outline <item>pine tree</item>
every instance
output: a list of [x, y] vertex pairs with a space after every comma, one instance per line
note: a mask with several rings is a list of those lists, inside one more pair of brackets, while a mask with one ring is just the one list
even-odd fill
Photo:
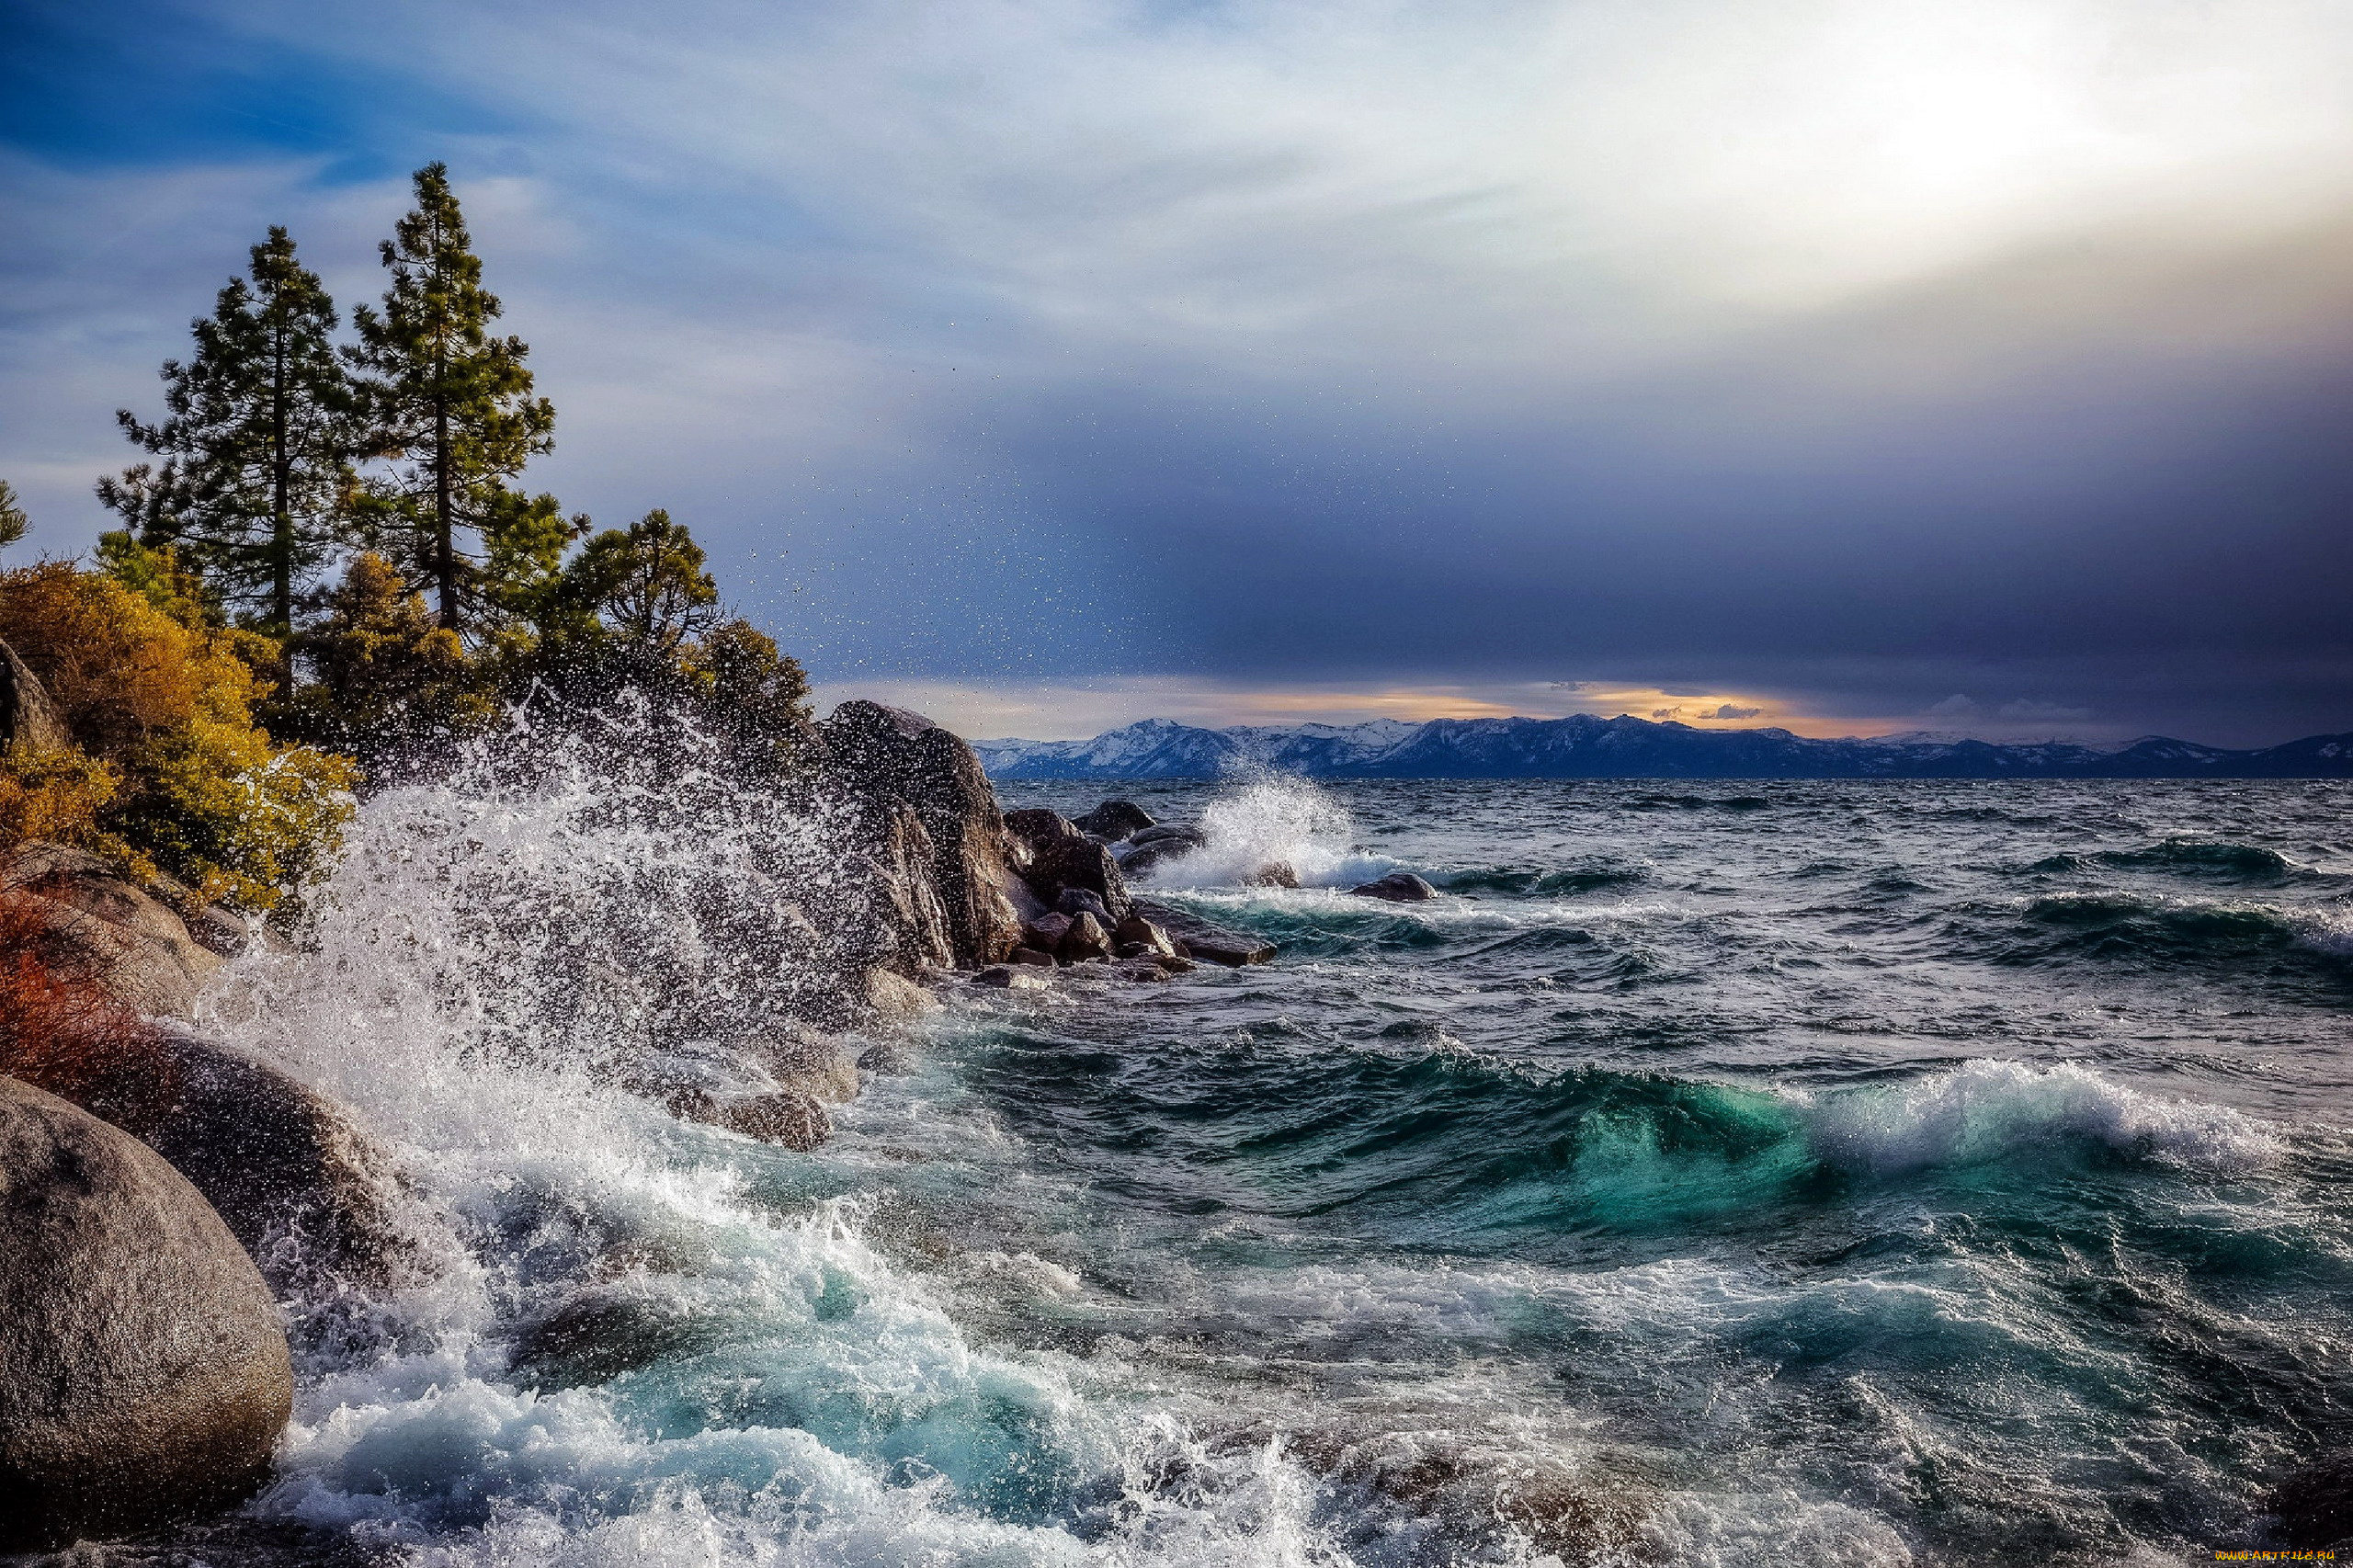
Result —
[[674, 664], [684, 642], [714, 626], [721, 619], [717, 584], [705, 568], [706, 556], [684, 525], [675, 523], [666, 510], [656, 508], [625, 530], [608, 529], [593, 537], [564, 573], [565, 596], [602, 623], [605, 636], [623, 648], [658, 664]]
[[551, 496], [527, 498], [508, 485], [529, 460], [552, 448], [553, 406], [534, 392], [523, 341], [488, 333], [503, 306], [482, 284], [482, 271], [444, 165], [435, 163], [414, 176], [416, 205], [380, 250], [392, 278], [380, 312], [362, 306], [353, 313], [359, 343], [345, 352], [356, 371], [369, 435], [369, 455], [387, 465], [365, 489], [369, 535], [433, 589], [439, 623], [451, 631], [465, 631], [471, 611], [513, 612], [517, 600], [551, 576], [565, 545], [585, 528], [583, 521], [566, 521]]
[[97, 484], [100, 499], [124, 517], [145, 546], [171, 545], [231, 603], [258, 608], [263, 620], [281, 635], [290, 630], [296, 594], [335, 551], [352, 477], [345, 451], [349, 385], [331, 340], [338, 316], [318, 277], [297, 262], [294, 244], [283, 227], [271, 227], [267, 241], [250, 251], [250, 278], [233, 278], [220, 291], [212, 316], [191, 324], [197, 348], [191, 360], [165, 363], [166, 419], [150, 426], [125, 409], [117, 417], [128, 437], [165, 460], [160, 466], [140, 463]]
[[28, 530], [28, 521], [12, 484], [0, 480], [0, 548], [21, 541]]

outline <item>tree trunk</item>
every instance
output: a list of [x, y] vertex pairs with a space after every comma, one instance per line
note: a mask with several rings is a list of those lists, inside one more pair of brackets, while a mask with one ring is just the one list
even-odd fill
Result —
[[436, 526], [434, 570], [437, 581], [440, 624], [453, 631], [460, 631], [460, 612], [453, 528], [453, 505], [449, 426], [446, 393], [436, 398], [435, 475], [436, 492]]
[[290, 510], [290, 460], [288, 449], [285, 331], [281, 322], [273, 333], [272, 434], [273, 494], [271, 551], [273, 619], [281, 631], [290, 634], [292, 629], [292, 582], [294, 560], [294, 531]]

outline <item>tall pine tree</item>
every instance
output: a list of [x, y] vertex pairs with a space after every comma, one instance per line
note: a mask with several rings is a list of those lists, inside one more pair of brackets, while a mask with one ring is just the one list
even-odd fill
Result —
[[369, 431], [369, 456], [386, 465], [365, 487], [369, 535], [402, 567], [432, 587], [439, 624], [461, 632], [483, 612], [511, 611], [519, 598], [551, 578], [564, 546], [585, 528], [563, 518], [551, 496], [527, 497], [509, 485], [531, 458], [552, 449], [553, 408], [536, 395], [520, 338], [493, 336], [487, 328], [503, 312], [499, 300], [482, 286], [482, 273], [444, 165], [436, 162], [414, 176], [415, 204], [380, 251], [393, 278], [380, 312], [362, 306], [353, 312], [358, 343], [345, 353], [356, 371]]
[[250, 278], [233, 278], [219, 292], [213, 315], [191, 324], [197, 347], [192, 359], [164, 364], [167, 418], [151, 426], [124, 409], [117, 416], [128, 437], [165, 460], [159, 467], [142, 463], [97, 483], [98, 497], [126, 518], [144, 546], [172, 545], [233, 604], [252, 607], [281, 635], [290, 629], [296, 593], [334, 552], [352, 479], [345, 450], [350, 387], [331, 339], [338, 316], [318, 277], [300, 264], [286, 228], [274, 226], [250, 254]]

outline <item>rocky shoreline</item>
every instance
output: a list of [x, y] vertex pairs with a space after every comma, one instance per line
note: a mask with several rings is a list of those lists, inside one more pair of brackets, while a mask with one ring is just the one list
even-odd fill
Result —
[[[96, 855], [35, 840], [0, 869], [9, 927], [0, 955], [42, 1002], [9, 1025], [11, 1077], [0, 1077], [0, 1198], [11, 1240], [0, 1256], [0, 1551], [40, 1551], [216, 1518], [263, 1484], [292, 1398], [284, 1302], [367, 1298], [438, 1267], [405, 1220], [414, 1196], [397, 1161], [351, 1111], [278, 1062], [199, 1028], [199, 998], [257, 943], [271, 961], [302, 962], [286, 939], [170, 885], [138, 881]], [[1200, 846], [1201, 836], [1115, 801], [1075, 824], [1046, 811], [1004, 812], [971, 746], [917, 714], [853, 700], [808, 736], [813, 767], [793, 788], [849, 824], [842, 884], [819, 914], [830, 971], [747, 1049], [756, 1088], [670, 1078], [654, 1063], [613, 1080], [679, 1117], [797, 1151], [814, 1149], [831, 1134], [831, 1108], [857, 1096], [864, 1072], [891, 1069], [896, 1050], [857, 1042], [934, 1009], [939, 986], [1039, 989], [1073, 966], [1131, 983], [1164, 982], [1199, 966], [1266, 963], [1271, 945], [1131, 892], [1125, 871]], [[49, 703], [30, 673], [5, 649], [6, 742], [41, 734]]]

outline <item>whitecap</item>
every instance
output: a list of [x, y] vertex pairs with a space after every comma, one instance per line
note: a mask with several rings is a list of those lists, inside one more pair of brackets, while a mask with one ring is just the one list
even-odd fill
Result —
[[1982, 1162], [2042, 1143], [2086, 1140], [2201, 1172], [2233, 1175], [2262, 1165], [2276, 1153], [2277, 1139], [2267, 1126], [2234, 1109], [2166, 1097], [2126, 1087], [2078, 1064], [2038, 1065], [2006, 1060], [1980, 1060], [1897, 1086], [1819, 1094], [1791, 1093], [1803, 1108], [1812, 1142], [1819, 1156], [1836, 1165], [1882, 1175]]

